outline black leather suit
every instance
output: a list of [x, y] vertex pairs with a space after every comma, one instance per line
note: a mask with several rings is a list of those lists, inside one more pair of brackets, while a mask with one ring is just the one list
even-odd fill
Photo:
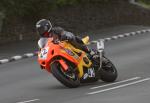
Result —
[[88, 53], [89, 53], [89, 50], [87, 46], [85, 45], [84, 44], [81, 38], [77, 36], [76, 37], [73, 33], [65, 31], [64, 30], [64, 29], [60, 27], [53, 27], [50, 32], [50, 34], [53, 34], [51, 36], [55, 35], [59, 35], [59, 38], [62, 42], [64, 40], [68, 40], [71, 44], [77, 48], [82, 50]]

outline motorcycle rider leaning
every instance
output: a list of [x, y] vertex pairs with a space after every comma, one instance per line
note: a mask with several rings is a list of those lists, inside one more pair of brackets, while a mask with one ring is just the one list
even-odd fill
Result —
[[48, 38], [50, 37], [54, 37], [53, 38], [54, 41], [61, 40], [59, 41], [67, 40], [75, 47], [79, 49], [84, 51], [90, 55], [90, 57], [94, 57], [92, 56], [96, 54], [91, 50], [90, 51], [86, 45], [85, 45], [80, 37], [74, 35], [73, 33], [65, 31], [63, 28], [59, 27], [52, 27], [51, 22], [49, 20], [45, 19], [42, 19], [40, 20], [36, 23], [36, 28], [37, 32], [40, 36], [40, 38], [38, 42], [39, 47], [42, 48], [44, 47], [46, 43]]

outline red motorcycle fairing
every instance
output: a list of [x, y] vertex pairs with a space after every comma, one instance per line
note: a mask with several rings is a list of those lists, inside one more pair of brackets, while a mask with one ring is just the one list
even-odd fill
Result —
[[[54, 62], [52, 61], [56, 59], [54, 58], [61, 57], [62, 57], [72, 62], [76, 65], [78, 65], [78, 63], [77, 59], [72, 56], [71, 56], [65, 51], [63, 47], [57, 44], [52, 43], [52, 39], [50, 37], [45, 47], [43, 48], [42, 49], [38, 54], [39, 58], [38, 57], [38, 61], [42, 68], [48, 70], [46, 71], [51, 72], [51, 68], [50, 65], [52, 64], [49, 64]], [[57, 61], [61, 64], [59, 65], [62, 65], [64, 71], [68, 70], [68, 67], [64, 60], [60, 59], [61, 60], [55, 60]], [[46, 55], [44, 59], [42, 57], [41, 59], [42, 51], [44, 51], [43, 54], [47, 54]], [[60, 44], [63, 45], [63, 43]]]

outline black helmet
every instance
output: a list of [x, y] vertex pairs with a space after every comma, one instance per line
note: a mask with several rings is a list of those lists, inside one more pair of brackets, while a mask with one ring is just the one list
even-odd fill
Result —
[[39, 20], [36, 24], [36, 29], [38, 34], [43, 37], [47, 37], [52, 27], [51, 22], [50, 21], [45, 19], [43, 19]]

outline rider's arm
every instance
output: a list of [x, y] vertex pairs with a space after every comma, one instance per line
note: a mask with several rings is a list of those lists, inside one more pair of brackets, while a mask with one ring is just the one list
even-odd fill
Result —
[[64, 31], [64, 35], [62, 35], [61, 40], [68, 40], [70, 42], [76, 42], [82, 45], [84, 45], [83, 41], [82, 40], [79, 36], [75, 36], [73, 33], [66, 31]]
[[40, 49], [44, 47], [46, 43], [48, 38], [45, 38], [41, 37], [38, 41], [38, 45]]
[[62, 42], [64, 40], [72, 41], [75, 40], [75, 35], [73, 33], [66, 31], [65, 30], [62, 36], [61, 34], [61, 38]]

